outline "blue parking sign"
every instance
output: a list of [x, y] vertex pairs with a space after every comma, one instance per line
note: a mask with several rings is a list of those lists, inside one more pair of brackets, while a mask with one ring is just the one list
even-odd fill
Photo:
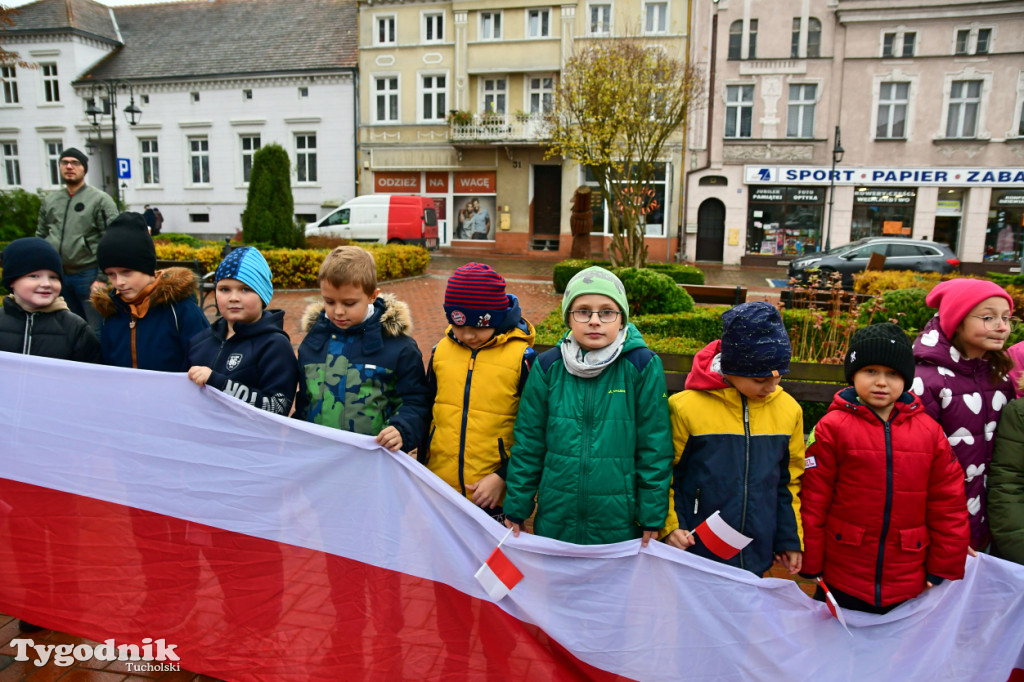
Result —
[[124, 158], [117, 158], [118, 178], [120, 179], [131, 179], [130, 159]]

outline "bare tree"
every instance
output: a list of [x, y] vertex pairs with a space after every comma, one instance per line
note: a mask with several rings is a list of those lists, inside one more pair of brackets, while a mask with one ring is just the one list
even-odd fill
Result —
[[[23, 68], [34, 68], [36, 65], [21, 59], [18, 53], [10, 51], [0, 45], [0, 65], [7, 66], [17, 66]], [[0, 5], [0, 35], [6, 34], [10, 27], [16, 25], [12, 15], [17, 14], [19, 10]]]

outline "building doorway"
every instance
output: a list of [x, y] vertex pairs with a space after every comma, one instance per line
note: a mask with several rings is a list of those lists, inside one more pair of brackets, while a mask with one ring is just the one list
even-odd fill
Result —
[[724, 205], [720, 200], [711, 198], [702, 202], [698, 210], [697, 231], [696, 260], [705, 261], [722, 262], [724, 249], [724, 237], [725, 209]]
[[557, 251], [559, 247], [559, 237], [561, 221], [561, 166], [547, 165], [534, 165], [533, 170], [533, 186], [532, 219], [533, 235], [531, 248], [535, 250], [548, 250]]

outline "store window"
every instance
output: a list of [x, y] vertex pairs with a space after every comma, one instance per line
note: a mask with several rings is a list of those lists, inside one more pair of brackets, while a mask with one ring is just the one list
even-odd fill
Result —
[[910, 236], [912, 232], [916, 200], [916, 190], [907, 188], [866, 188], [862, 187], [855, 190], [851, 234], [851, 241], [868, 237], [887, 235], [899, 235]]
[[[667, 214], [666, 207], [666, 164], [657, 164], [652, 186], [645, 191], [650, 194], [646, 200], [647, 212], [645, 217], [646, 221], [646, 236], [661, 236], [665, 234]], [[606, 202], [600, 198], [599, 186], [591, 170], [587, 168], [584, 174], [584, 183], [593, 188], [591, 209], [594, 219], [592, 234], [611, 234], [611, 226]]]
[[947, 188], [940, 189], [936, 205], [936, 213], [933, 234], [933, 241], [946, 244], [951, 248], [954, 253], [959, 253], [959, 240], [964, 201], [964, 190]]
[[984, 257], [985, 261], [1019, 261], [1022, 256], [1022, 246], [1024, 246], [1024, 190], [992, 190]]
[[748, 209], [747, 254], [798, 255], [817, 252], [820, 246], [825, 187], [752, 186]]

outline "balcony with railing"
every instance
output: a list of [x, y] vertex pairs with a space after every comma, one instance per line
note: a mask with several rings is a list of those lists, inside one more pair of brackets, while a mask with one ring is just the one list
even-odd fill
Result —
[[550, 121], [548, 115], [523, 113], [503, 114], [492, 113], [476, 114], [453, 110], [448, 117], [450, 128], [450, 140], [457, 143], [500, 143], [515, 142], [538, 143], [550, 137]]

